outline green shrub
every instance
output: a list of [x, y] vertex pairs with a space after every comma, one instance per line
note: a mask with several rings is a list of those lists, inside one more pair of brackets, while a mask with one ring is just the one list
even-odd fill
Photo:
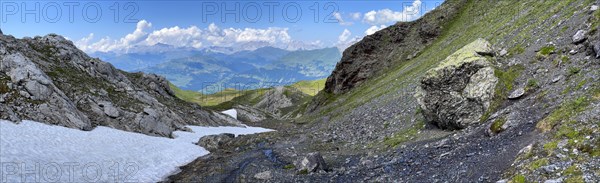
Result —
[[288, 164], [283, 167], [283, 168], [287, 170], [291, 169], [295, 169], [295, 165], [293, 164]]
[[544, 55], [542, 56], [547, 56], [551, 54], [556, 50], [555, 46], [551, 46], [553, 45], [549, 46], [546, 46], [541, 48], [539, 52], [539, 54]]
[[490, 130], [494, 133], [499, 133], [505, 130], [502, 127], [506, 122], [507, 121], [506, 118], [501, 118], [496, 120], [495, 120], [493, 124], [490, 126]]
[[526, 183], [526, 179], [524, 175], [518, 174], [520, 175], [516, 175], [512, 178], [511, 182], [514, 183]]
[[568, 75], [569, 77], [577, 74], [581, 71], [581, 69], [576, 67], [569, 67], [568, 70]]
[[526, 91], [532, 90], [538, 88], [539, 86], [538, 82], [539, 83], [536, 79], [529, 79], [526, 86]]

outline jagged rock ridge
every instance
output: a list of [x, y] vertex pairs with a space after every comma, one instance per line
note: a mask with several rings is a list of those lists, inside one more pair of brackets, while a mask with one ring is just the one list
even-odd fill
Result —
[[175, 97], [165, 78], [153, 74], [137, 73], [128, 73], [116, 69], [110, 64], [88, 56], [74, 46], [72, 42], [60, 36], [53, 34], [41, 37], [17, 39], [11, 36], [0, 36], [0, 89], [0, 112], [0, 119], [5, 119], [17, 122], [21, 120], [32, 120], [69, 127], [88, 130], [96, 126], [107, 126], [128, 131], [160, 136], [170, 136], [172, 131], [184, 129], [184, 125], [239, 125], [238, 121], [216, 112], [204, 110], [200, 106], [182, 101]]

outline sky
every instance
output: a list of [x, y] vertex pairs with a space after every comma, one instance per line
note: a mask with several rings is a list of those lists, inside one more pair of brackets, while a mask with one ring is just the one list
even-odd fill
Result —
[[363, 0], [329, 1], [304, 0], [296, 1], [260, 1], [238, 0], [213, 1], [199, 0], [178, 0], [172, 1], [160, 0], [138, 1], [106, 0], [94, 1], [21, 1], [1, 0], [0, 5], [0, 27], [5, 34], [10, 34], [16, 37], [30, 37], [55, 33], [70, 39], [81, 49], [89, 53], [98, 52], [123, 51], [137, 45], [153, 45], [159, 43], [182, 47], [191, 47], [200, 49], [214, 46], [228, 47], [255, 42], [261, 42], [272, 46], [291, 50], [330, 47], [344, 48], [364, 37], [399, 21], [413, 21], [441, 4], [444, 0]]

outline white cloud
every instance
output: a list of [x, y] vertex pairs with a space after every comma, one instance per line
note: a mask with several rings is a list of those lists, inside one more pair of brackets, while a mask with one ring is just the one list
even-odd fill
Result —
[[346, 22], [343, 18], [341, 13], [337, 12], [336, 11], [333, 15], [335, 19], [339, 22], [340, 25], [348, 26], [353, 25], [353, 22]]
[[346, 42], [351, 35], [352, 34], [348, 29], [344, 29], [344, 30], [340, 36], [338, 38], [338, 42]]
[[341, 51], [345, 50], [347, 48], [351, 45], [359, 41], [362, 38], [356, 37], [357, 36], [351, 38], [352, 34], [348, 29], [344, 29], [344, 30], [338, 37], [338, 41], [336, 45], [337, 48]]
[[137, 43], [141, 41], [149, 34], [144, 31], [152, 27], [152, 24], [148, 22], [145, 20], [140, 20], [142, 21], [138, 22], [136, 28], [133, 33], [131, 33], [127, 35], [123, 38], [121, 40], [122, 43], [126, 45], [129, 45]]
[[366, 35], [370, 35], [374, 33], [387, 27], [388, 26], [383, 25], [377, 26], [373, 25], [375, 26], [372, 26], [365, 31], [365, 32]]
[[316, 43], [305, 43], [293, 39], [288, 33], [288, 28], [270, 27], [264, 29], [244, 28], [220, 28], [214, 23], [210, 24], [205, 28], [200, 28], [196, 26], [191, 26], [186, 28], [178, 27], [169, 27], [151, 31], [152, 24], [142, 19], [137, 25], [135, 30], [131, 33], [119, 39], [113, 39], [109, 37], [103, 38], [96, 42], [91, 42], [94, 38], [94, 33], [77, 41], [76, 46], [86, 52], [108, 52], [112, 51], [125, 52], [134, 46], [141, 45], [154, 45], [159, 43], [171, 45], [177, 47], [185, 47], [202, 48], [212, 46], [217, 46], [230, 47], [242, 45], [246, 43], [258, 43], [286, 49], [301, 48], [305, 46], [314, 47]]
[[144, 41], [148, 35], [146, 31], [152, 27], [152, 24], [144, 20], [142, 20], [137, 23], [136, 28], [133, 32], [117, 40], [114, 40], [109, 37], [103, 38], [97, 42], [91, 44], [91, 42], [94, 37], [93, 33], [75, 42], [76, 46], [82, 50], [86, 52], [93, 52], [100, 51], [105, 52], [115, 50], [123, 49], [125, 50], [131, 46], [139, 43]]
[[92, 33], [91, 32], [88, 36], [74, 42], [75, 45], [80, 49], [85, 52], [89, 49], [90, 49], [89, 47], [90, 41], [94, 38], [94, 34]]
[[357, 13], [351, 13], [351, 15], [350, 15], [353, 20], [360, 20], [362, 16], [363, 15], [359, 12], [355, 12]]
[[421, 16], [421, 6], [422, 2], [420, 0], [416, 0], [410, 5], [404, 7], [403, 11], [399, 12], [396, 12], [389, 9], [384, 9], [375, 11], [375, 10], [370, 11], [364, 14], [363, 18], [363, 22], [373, 25], [378, 25], [398, 22], [399, 21], [411, 21]]
[[147, 45], [152, 45], [160, 43], [165, 44], [172, 45], [178, 47], [189, 47], [200, 48], [202, 45], [201, 38], [202, 32], [197, 26], [192, 26], [188, 28], [181, 28], [176, 26], [169, 28], [164, 28], [160, 30], [152, 32], [145, 41], [146, 41]]

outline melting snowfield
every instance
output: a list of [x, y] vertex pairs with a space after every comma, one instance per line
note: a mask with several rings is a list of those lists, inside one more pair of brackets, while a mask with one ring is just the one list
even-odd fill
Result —
[[24, 121], [18, 124], [7, 121], [0, 120], [0, 168], [1, 182], [154, 182], [162, 180], [179, 169], [178, 167], [186, 164], [201, 156], [210, 153], [203, 148], [194, 144], [203, 136], [222, 133], [245, 134], [251, 134], [272, 131], [268, 129], [255, 127], [209, 127], [189, 126], [195, 133], [174, 131], [175, 139], [156, 137], [113, 129], [108, 127], [98, 127], [91, 131], [84, 131], [30, 121]]
[[235, 109], [231, 109], [223, 111], [221, 113], [231, 116], [233, 118], [237, 119], [237, 110]]

